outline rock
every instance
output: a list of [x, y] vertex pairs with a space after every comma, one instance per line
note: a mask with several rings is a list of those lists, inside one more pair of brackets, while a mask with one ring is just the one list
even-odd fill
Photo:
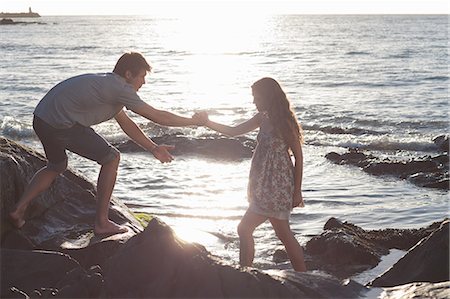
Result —
[[358, 166], [364, 171], [373, 175], [381, 176], [385, 175], [389, 175], [408, 180], [415, 185], [428, 188], [434, 188], [446, 190], [450, 189], [449, 178], [449, 158], [447, 154], [442, 154], [432, 157], [428, 156], [406, 161], [393, 161], [386, 158], [381, 160], [374, 156], [365, 154], [357, 149], [349, 149], [349, 153], [340, 154], [333, 152], [329, 153], [324, 157], [337, 164], [341, 164]]
[[379, 277], [378, 277], [370, 283], [371, 286], [380, 287], [390, 287], [415, 282], [441, 282], [449, 280], [449, 220], [445, 220], [438, 229], [422, 240], [409, 250], [407, 254], [403, 257], [387, 271]]
[[[0, 239], [3, 248], [29, 249], [29, 247], [52, 250], [60, 250], [85, 248], [96, 242], [93, 233], [93, 225], [96, 207], [96, 187], [82, 176], [69, 169], [57, 178], [51, 188], [32, 201], [27, 211], [25, 224], [19, 231], [12, 227], [7, 220], [7, 215], [21, 195], [27, 183], [38, 169], [45, 165], [45, 158], [35, 151], [6, 138], [0, 137], [0, 190], [1, 222], [2, 231]], [[110, 218], [114, 221], [129, 227], [129, 233], [122, 235], [122, 242], [136, 233], [142, 231], [142, 227], [125, 205], [115, 198], [111, 199]]]
[[450, 146], [449, 140], [449, 136], [447, 135], [439, 135], [432, 139], [432, 140], [437, 147], [439, 151], [444, 152], [449, 152], [449, 144]]
[[[252, 157], [255, 141], [242, 137], [230, 138], [214, 136], [194, 139], [195, 138], [188, 138], [181, 134], [166, 134], [162, 136], [151, 138], [158, 144], [166, 144], [175, 145], [175, 149], [170, 152], [176, 155], [200, 155], [215, 159], [236, 160]], [[144, 151], [143, 149], [132, 141], [126, 141], [121, 143], [113, 144], [122, 152], [133, 152]]]
[[388, 229], [367, 231], [350, 223], [344, 222], [332, 217], [327, 222], [324, 227], [324, 232], [318, 236], [314, 237], [307, 242], [305, 253], [308, 258], [306, 262], [308, 269], [321, 269], [341, 278], [345, 278], [374, 267], [380, 262], [382, 256], [387, 254], [390, 249], [408, 250], [423, 238], [428, 236], [440, 226], [441, 222], [434, 223], [427, 228], [417, 229]]
[[[249, 298], [308, 298], [312, 297], [331, 298], [357, 298], [357, 294], [366, 288], [360, 285], [349, 287], [344, 286], [341, 281], [329, 275], [323, 275], [311, 273], [296, 273], [283, 271], [269, 274], [255, 269], [241, 269], [230, 266], [211, 255], [202, 246], [185, 242], [176, 238], [172, 230], [154, 217], [142, 234], [132, 237], [109, 261], [104, 273], [107, 292], [106, 297], [119, 298], [144, 297], [149, 298]], [[125, 276], [124, 273], [133, 273]]]
[[14, 24], [14, 21], [12, 19], [8, 18], [4, 18], [0, 20], [0, 25], [7, 25]]
[[303, 291], [304, 294], [300, 298], [362, 298], [363, 296], [369, 289], [352, 280], [348, 280], [342, 281], [323, 271], [312, 271], [300, 274], [292, 270], [268, 270], [264, 272], [269, 274], [273, 277], [279, 279], [285, 283], [292, 284]]
[[280, 263], [284, 262], [289, 261], [289, 258], [285, 249], [276, 249], [273, 255], [273, 261], [276, 263]]
[[74, 260], [69, 256], [58, 252], [42, 251], [30, 251], [1, 249], [1, 298], [5, 298], [18, 295], [22, 296], [27, 295], [35, 298], [37, 294], [45, 295], [43, 294], [51, 295], [46, 297], [57, 296], [63, 298], [95, 298], [100, 296], [99, 290], [102, 290], [103, 284], [102, 274], [97, 271], [86, 271]]
[[377, 298], [384, 299], [399, 299], [397, 298], [405, 299], [428, 298], [450, 298], [450, 281], [439, 283], [413, 283], [384, 289], [384, 292]]

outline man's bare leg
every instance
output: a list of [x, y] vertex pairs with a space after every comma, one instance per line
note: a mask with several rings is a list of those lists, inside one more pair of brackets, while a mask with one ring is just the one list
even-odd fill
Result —
[[52, 183], [57, 177], [60, 173], [49, 169], [45, 166], [38, 171], [27, 186], [19, 201], [17, 203], [13, 211], [9, 213], [9, 218], [11, 223], [17, 228], [21, 228], [25, 223], [25, 213], [27, 208], [33, 199], [37, 197], [41, 193], [49, 188]]
[[114, 234], [123, 233], [129, 230], [125, 227], [117, 224], [109, 220], [108, 216], [110, 199], [115, 185], [120, 158], [119, 155], [117, 158], [106, 164], [102, 165], [99, 175], [97, 185], [97, 203], [96, 216], [94, 228], [94, 233], [99, 235], [104, 234]]

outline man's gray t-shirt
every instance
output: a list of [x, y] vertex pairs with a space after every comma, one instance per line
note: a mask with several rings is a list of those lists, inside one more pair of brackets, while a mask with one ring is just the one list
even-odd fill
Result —
[[73, 77], [63, 81], [55, 86], [44, 96], [35, 109], [34, 114], [53, 127], [58, 128], [69, 128], [77, 123], [87, 127], [103, 122], [112, 118], [125, 107], [131, 110], [145, 103], [137, 94], [132, 85], [127, 83], [124, 78], [114, 73], [102, 73], [100, 74], [86, 74]]

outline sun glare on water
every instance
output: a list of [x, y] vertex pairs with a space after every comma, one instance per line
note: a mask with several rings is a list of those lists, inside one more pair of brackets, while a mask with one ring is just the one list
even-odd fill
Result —
[[238, 12], [209, 10], [205, 11], [193, 9], [180, 16], [175, 21], [164, 23], [159, 31], [165, 48], [180, 53], [185, 53], [183, 59], [172, 62], [178, 68], [182, 68], [183, 72], [177, 80], [183, 90], [196, 101], [197, 106], [208, 108], [216, 105], [221, 106], [236, 101], [237, 107], [251, 95], [249, 87], [255, 79], [249, 75], [249, 70], [253, 68], [254, 61], [248, 56], [259, 52], [263, 48], [261, 44], [261, 37], [266, 29], [266, 15], [256, 15], [249, 12], [240, 11]]

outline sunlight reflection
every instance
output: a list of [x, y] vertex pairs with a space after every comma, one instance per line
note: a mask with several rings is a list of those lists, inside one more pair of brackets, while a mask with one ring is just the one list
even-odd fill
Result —
[[217, 12], [209, 14], [198, 10], [197, 15], [193, 12], [189, 12], [172, 22], [167, 22], [157, 26], [162, 26], [159, 37], [163, 43], [165, 49], [183, 54], [183, 59], [176, 62], [177, 67], [181, 66], [184, 72], [177, 74], [177, 82], [185, 92], [184, 96], [190, 100], [192, 105], [199, 107], [224, 106], [231, 103], [250, 102], [251, 94], [249, 87], [255, 78], [249, 78], [249, 70], [255, 62], [256, 54], [264, 49], [263, 42], [269, 16], [258, 15], [242, 12], [229, 15], [225, 12]]
[[180, 226], [176, 226], [172, 227], [178, 237], [183, 240], [189, 242], [193, 242], [198, 243], [204, 246], [214, 245], [218, 242], [218, 238], [211, 234], [206, 232], [195, 229], [189, 226], [189, 224], [185, 224], [187, 225]]

